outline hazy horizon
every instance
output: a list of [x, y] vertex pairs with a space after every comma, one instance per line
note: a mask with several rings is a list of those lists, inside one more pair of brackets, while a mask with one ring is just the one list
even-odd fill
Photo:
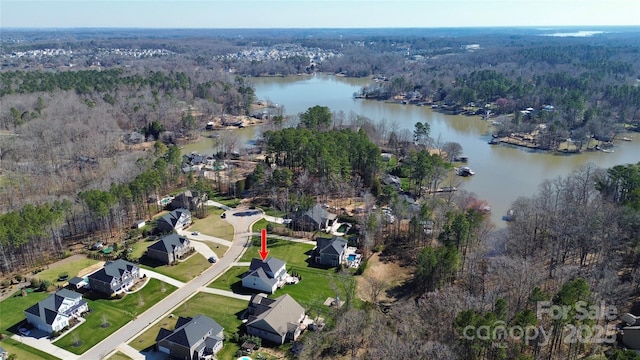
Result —
[[640, 26], [640, 1], [618, 0], [545, 0], [533, 1], [511, 0], [427, 0], [373, 1], [355, 0], [239, 1], [215, 0], [187, 1], [156, 1], [144, 0], [130, 1], [80, 0], [3, 0], [0, 6], [0, 29], [67, 29], [80, 28], [179, 29], [330, 29], [429, 28], [580, 27], [621, 26]]

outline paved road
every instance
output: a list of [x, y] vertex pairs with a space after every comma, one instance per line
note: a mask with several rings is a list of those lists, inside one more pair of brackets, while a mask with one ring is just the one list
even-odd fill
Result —
[[[105, 357], [121, 344], [127, 342], [142, 333], [148, 327], [160, 319], [167, 313], [195, 294], [203, 287], [225, 272], [242, 254], [245, 249], [245, 245], [250, 241], [250, 227], [252, 223], [262, 218], [262, 213], [253, 211], [234, 210], [226, 220], [234, 226], [235, 232], [233, 244], [225, 255], [200, 275], [184, 285], [129, 323], [83, 354], [80, 358], [89, 360], [100, 359]], [[240, 216], [234, 216], [237, 212]]]

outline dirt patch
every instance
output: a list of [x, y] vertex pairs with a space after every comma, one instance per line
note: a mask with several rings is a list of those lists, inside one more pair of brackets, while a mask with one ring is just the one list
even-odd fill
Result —
[[[380, 291], [377, 302], [388, 303], [398, 300], [394, 297], [389, 295], [387, 290], [394, 288], [402, 284], [412, 277], [413, 268], [403, 267], [395, 263], [382, 261], [377, 253], [372, 255], [368, 261], [367, 267], [363, 275], [356, 278], [358, 283], [357, 296], [366, 301], [371, 301], [372, 286], [382, 286], [383, 291]], [[373, 281], [368, 280], [373, 278]]]
[[105, 262], [104, 261], [100, 261], [100, 262], [85, 268], [79, 271], [77, 276], [79, 277], [83, 277], [96, 271], [100, 269], [104, 266]]

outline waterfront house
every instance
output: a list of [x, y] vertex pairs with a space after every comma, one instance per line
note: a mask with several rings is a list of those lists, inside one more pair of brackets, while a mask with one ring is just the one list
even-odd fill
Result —
[[89, 310], [86, 302], [82, 299], [82, 295], [73, 291], [66, 289], [62, 289], [25, 310], [26, 319], [30, 324], [39, 329], [48, 333], [51, 333], [62, 330], [70, 325], [70, 320], [75, 317], [79, 317]]
[[273, 343], [278, 344], [283, 344], [288, 341], [295, 341], [301, 333], [304, 328], [303, 321], [305, 317], [305, 309], [293, 299], [290, 295], [286, 294], [275, 299], [269, 299], [263, 294], [256, 294], [251, 297], [247, 312], [248, 316], [246, 326], [246, 330], [249, 335], [256, 336]]
[[222, 349], [223, 345], [223, 327], [219, 325], [216, 321], [204, 315], [198, 315], [192, 318], [186, 317], [179, 317], [173, 331], [161, 328], [156, 340], [156, 346], [158, 351], [177, 359], [188, 359], [192, 360], [209, 359]]

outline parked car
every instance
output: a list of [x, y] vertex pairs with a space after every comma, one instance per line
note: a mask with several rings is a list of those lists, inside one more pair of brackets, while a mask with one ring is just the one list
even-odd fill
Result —
[[195, 232], [192, 232], [192, 235], [197, 236], [201, 234], [197, 231], [193, 231]]
[[208, 260], [210, 263], [214, 263], [217, 262], [217, 258], [215, 257], [209, 257]]
[[225, 219], [226, 217], [226, 213], [222, 213], [221, 216], [222, 219]]

